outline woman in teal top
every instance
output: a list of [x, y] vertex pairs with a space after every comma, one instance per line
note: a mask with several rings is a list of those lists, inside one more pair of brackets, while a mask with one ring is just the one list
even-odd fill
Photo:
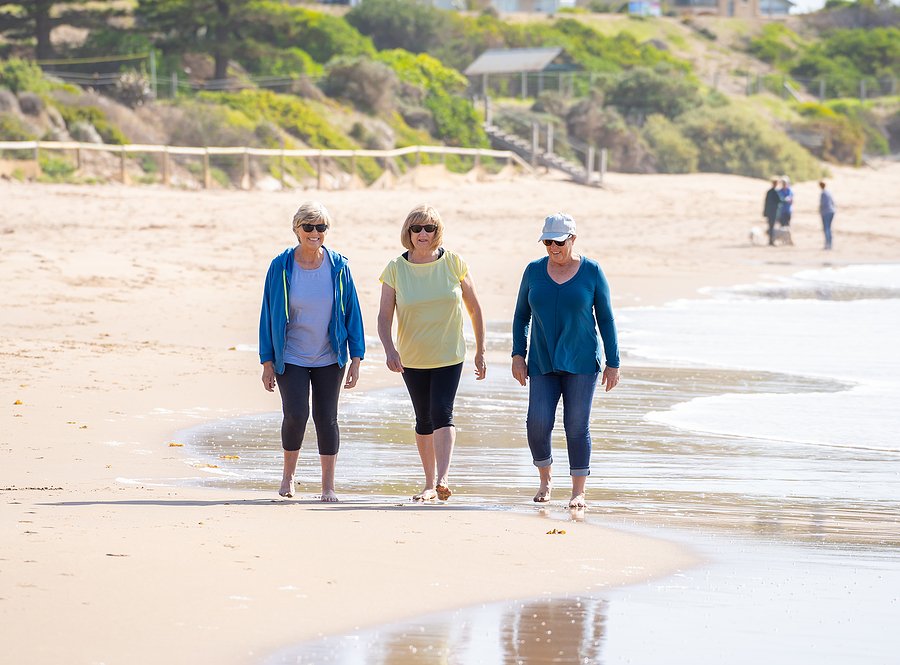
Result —
[[526, 426], [529, 446], [540, 475], [540, 487], [534, 502], [548, 502], [553, 485], [551, 474], [551, 436], [559, 398], [563, 399], [568, 456], [573, 489], [569, 507], [583, 508], [586, 478], [590, 473], [591, 445], [589, 419], [593, 396], [602, 363], [601, 344], [606, 356], [606, 363], [601, 382], [609, 392], [619, 383], [619, 362], [617, 337], [608, 284], [599, 264], [574, 252], [575, 222], [569, 214], [557, 213], [546, 218], [540, 241], [544, 243], [548, 256], [530, 263], [526, 268], [520, 287], [513, 322], [512, 374], [523, 387], [530, 383], [528, 412]]

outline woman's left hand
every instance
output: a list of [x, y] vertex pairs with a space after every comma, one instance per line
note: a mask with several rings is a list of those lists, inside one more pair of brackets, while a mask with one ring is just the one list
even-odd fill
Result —
[[483, 380], [486, 376], [486, 365], [483, 352], [477, 352], [475, 355], [475, 371], [477, 380]]
[[346, 377], [344, 388], [349, 389], [355, 387], [359, 377], [360, 358], [354, 356], [351, 360]]
[[601, 383], [606, 385], [606, 392], [608, 392], [614, 388], [615, 388], [619, 381], [619, 368], [609, 367], [607, 366], [603, 372]]

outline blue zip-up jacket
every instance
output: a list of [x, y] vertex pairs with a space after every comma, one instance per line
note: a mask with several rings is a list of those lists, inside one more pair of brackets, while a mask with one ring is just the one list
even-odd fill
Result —
[[[259, 327], [259, 350], [260, 364], [272, 361], [277, 374], [284, 374], [284, 354], [286, 343], [286, 332], [289, 319], [289, 297], [294, 261], [295, 246], [287, 249], [271, 262], [266, 278]], [[362, 316], [354, 283], [345, 257], [323, 246], [331, 260], [332, 279], [335, 291], [333, 309], [328, 328], [332, 349], [338, 358], [338, 363], [342, 367], [353, 357], [364, 358], [365, 342]]]
[[619, 368], [618, 343], [608, 284], [600, 265], [582, 255], [580, 268], [574, 277], [562, 284], [555, 283], [547, 273], [548, 256], [534, 261], [526, 267], [520, 287], [513, 322], [513, 355], [527, 356], [528, 375], [542, 375], [557, 371], [579, 374], [598, 374], [601, 364], [601, 337], [608, 367]]

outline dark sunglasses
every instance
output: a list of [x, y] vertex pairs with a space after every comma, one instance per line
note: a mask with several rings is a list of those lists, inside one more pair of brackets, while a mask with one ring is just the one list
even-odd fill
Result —
[[314, 229], [320, 233], [324, 233], [328, 229], [328, 225], [323, 223], [314, 225], [312, 224], [301, 224], [300, 227], [304, 232], [311, 233]]
[[545, 239], [542, 241], [545, 246], [549, 247], [553, 244], [560, 247], [565, 245], [568, 240], [572, 236], [568, 236], [563, 240], [555, 240]]
[[424, 229], [428, 233], [433, 233], [437, 230], [437, 226], [432, 224], [423, 225], [417, 224], [412, 224], [409, 228], [411, 232], [416, 233], [420, 233]]

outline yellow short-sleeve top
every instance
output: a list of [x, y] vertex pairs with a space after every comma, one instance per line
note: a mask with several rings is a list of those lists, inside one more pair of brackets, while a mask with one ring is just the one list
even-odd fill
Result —
[[463, 314], [461, 282], [468, 271], [468, 266], [457, 254], [445, 250], [438, 260], [425, 264], [412, 264], [402, 256], [390, 261], [379, 280], [395, 290], [398, 321], [398, 340], [397, 349], [404, 367], [428, 369], [454, 365], [465, 361], [466, 346], [463, 331]]

